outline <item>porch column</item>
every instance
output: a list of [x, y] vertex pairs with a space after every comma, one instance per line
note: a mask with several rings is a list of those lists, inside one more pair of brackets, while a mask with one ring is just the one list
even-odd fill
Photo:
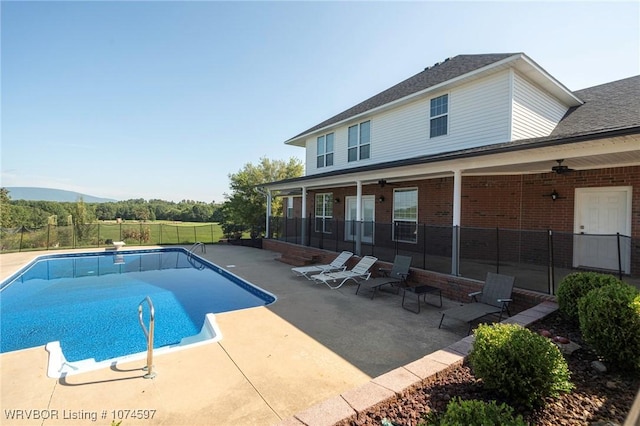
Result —
[[361, 248], [362, 236], [363, 219], [362, 212], [362, 181], [356, 181], [357, 187], [356, 197], [357, 195], [356, 204], [356, 223], [355, 229], [356, 233], [355, 238], [355, 249], [356, 255], [360, 256], [362, 252]]
[[307, 213], [306, 202], [306, 187], [303, 186], [301, 189], [302, 189], [302, 199], [301, 214], [302, 218], [301, 223], [301, 245], [305, 245], [306, 239], [306, 227], [307, 229], [306, 220]]
[[462, 178], [462, 170], [454, 170], [453, 211], [452, 236], [452, 260], [451, 265], [452, 269], [451, 274], [458, 277], [460, 274], [459, 262], [460, 248], [460, 234], [459, 236], [461, 217], [461, 200]]
[[271, 238], [270, 231], [270, 218], [272, 214], [272, 194], [270, 189], [268, 189], [267, 192], [267, 199], [266, 214], [265, 233], [265, 237], [267, 238]]

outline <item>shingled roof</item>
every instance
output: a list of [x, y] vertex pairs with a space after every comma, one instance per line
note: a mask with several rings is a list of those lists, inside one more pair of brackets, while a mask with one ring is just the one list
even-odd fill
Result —
[[553, 138], [558, 137], [598, 132], [610, 130], [630, 128], [640, 126], [640, 76], [636, 76], [576, 91], [573, 93], [585, 102], [584, 104], [570, 109], [549, 136]]
[[421, 72], [336, 115], [297, 135], [289, 140], [294, 140], [301, 136], [389, 103], [445, 82], [502, 60], [519, 53], [503, 53], [500, 54], [459, 55], [427, 68]]

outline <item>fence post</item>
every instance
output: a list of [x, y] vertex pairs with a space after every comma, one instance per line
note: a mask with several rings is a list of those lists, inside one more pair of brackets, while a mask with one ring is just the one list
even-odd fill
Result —
[[22, 226], [21, 227], [21, 232], [19, 248], [19, 252], [21, 251], [23, 242], [24, 229], [25, 229], [24, 225]]
[[398, 255], [398, 234], [399, 222], [394, 222], [394, 234], [393, 232], [395, 251], [395, 255]]
[[179, 227], [178, 225], [174, 225], [176, 226], [177, 240], [177, 244], [180, 244], [179, 231]]
[[142, 233], [143, 231], [142, 226], [142, 222], [140, 222], [139, 225], [139, 245], [142, 245]]
[[51, 224], [47, 224], [47, 250], [49, 250], [50, 244], [50, 232]]
[[193, 241], [194, 243], [198, 242], [197, 236], [197, 232], [195, 224], [193, 227], [194, 231], [194, 241]]
[[422, 225], [423, 231], [423, 268], [421, 269], [426, 269], [426, 260], [427, 242], [426, 244], [427, 238], [427, 231], [426, 224], [424, 224]]
[[548, 291], [551, 296], [555, 293], [555, 283], [554, 263], [553, 240], [553, 232], [550, 228], [548, 231], [548, 247], [549, 253], [548, 276]]
[[499, 232], [499, 227], [496, 227], [496, 273], [499, 274], [500, 256], [500, 251]]
[[213, 227], [213, 223], [210, 224], [211, 236], [211, 242], [213, 245], [214, 241], [214, 236]]
[[622, 280], [622, 267], [621, 256], [620, 237], [620, 233], [618, 232], [616, 233], [617, 239], [617, 249], [618, 263], [619, 279]]

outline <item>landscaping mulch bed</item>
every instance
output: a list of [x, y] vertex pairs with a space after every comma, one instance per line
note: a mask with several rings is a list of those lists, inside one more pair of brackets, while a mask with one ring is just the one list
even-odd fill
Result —
[[[556, 399], [547, 399], [545, 406], [534, 411], [515, 408], [517, 413], [522, 414], [525, 420], [534, 425], [600, 425], [623, 424], [640, 386], [640, 374], [616, 371], [611, 367], [604, 373], [597, 372], [590, 363], [599, 359], [583, 340], [578, 327], [563, 320], [562, 316], [556, 312], [528, 327], [535, 331], [546, 329], [557, 335], [568, 337], [573, 342], [578, 344], [582, 347], [566, 357], [571, 374], [571, 380], [575, 387], [571, 394], [565, 394]], [[433, 381], [406, 392], [402, 396], [392, 398], [367, 412], [338, 424], [342, 426], [367, 425], [381, 425], [383, 419], [387, 419], [395, 424], [405, 426], [414, 426], [423, 421], [423, 415], [431, 410], [443, 412], [448, 402], [455, 397], [503, 402], [499, 397], [484, 390], [480, 381], [475, 378], [470, 367], [465, 363]]]

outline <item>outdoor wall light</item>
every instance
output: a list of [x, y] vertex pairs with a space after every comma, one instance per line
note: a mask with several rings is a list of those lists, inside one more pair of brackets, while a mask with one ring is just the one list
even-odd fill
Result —
[[547, 196], [551, 197], [552, 201], [555, 201], [560, 198], [559, 194], [555, 189], [549, 194], [544, 195]]
[[378, 197], [378, 201], [381, 203], [384, 202], [385, 198], [383, 195], [381, 195]]
[[336, 204], [339, 204], [340, 202], [340, 198], [335, 198], [335, 200], [334, 200]]

